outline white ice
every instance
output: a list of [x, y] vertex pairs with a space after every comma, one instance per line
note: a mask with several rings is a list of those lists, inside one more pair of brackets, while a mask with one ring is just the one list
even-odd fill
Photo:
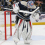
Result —
[[[31, 45], [45, 45], [45, 25], [33, 25], [32, 28], [32, 34], [31, 38], [32, 40], [30, 44]], [[0, 40], [0, 45], [15, 45], [14, 41], [11, 39], [14, 37], [11, 36], [8, 40], [4, 41], [5, 40], [1, 41]], [[18, 43], [21, 45], [22, 42], [23, 44], [23, 38], [22, 37], [20, 38], [21, 42]], [[13, 35], [15, 31], [15, 27], [11, 28], [13, 29], [12, 32]]]

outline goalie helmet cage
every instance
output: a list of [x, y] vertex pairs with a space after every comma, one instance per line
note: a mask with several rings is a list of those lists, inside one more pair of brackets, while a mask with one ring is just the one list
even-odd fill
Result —
[[12, 20], [11, 15], [11, 11], [4, 11], [4, 20], [5, 32], [5, 40], [7, 40], [7, 35], [6, 31], [7, 33], [6, 28], [6, 12], [9, 12], [10, 14], [10, 36], [12, 36], [12, 25], [11, 18]]

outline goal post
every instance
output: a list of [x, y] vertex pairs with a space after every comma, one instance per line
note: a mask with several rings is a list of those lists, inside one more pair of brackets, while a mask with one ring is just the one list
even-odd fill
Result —
[[9, 12], [10, 14], [10, 36], [12, 36], [12, 22], [11, 18], [12, 20], [11, 15], [11, 11], [4, 11], [4, 21], [5, 33], [5, 40], [7, 40], [7, 35], [6, 31], [7, 33], [6, 28], [6, 12]]

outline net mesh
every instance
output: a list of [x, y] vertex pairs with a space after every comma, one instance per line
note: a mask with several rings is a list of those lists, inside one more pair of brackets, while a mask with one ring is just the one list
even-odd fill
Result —
[[[10, 23], [10, 12], [6, 11], [8, 12], [5, 11], [6, 15], [6, 23], [5, 25], [5, 20], [4, 11], [2, 11], [4, 12], [0, 11], [0, 38], [1, 40], [5, 39], [6, 40], [8, 38], [9, 38], [10, 34], [11, 36], [10, 32], [11, 28], [9, 27], [11, 26]], [[6, 24], [6, 28], [5, 26]], [[1, 12], [2, 12], [2, 13], [1, 14]], [[5, 32], [5, 30], [6, 30], [6, 31]], [[8, 36], [8, 37], [7, 37], [7, 36]]]

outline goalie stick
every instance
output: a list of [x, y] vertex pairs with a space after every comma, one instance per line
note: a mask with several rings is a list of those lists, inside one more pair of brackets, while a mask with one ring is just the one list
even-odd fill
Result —
[[[38, 7], [33, 11], [31, 12], [23, 10], [19, 10], [19, 12], [27, 13], [32, 14], [33, 14], [40, 8]], [[5, 9], [9, 10], [13, 10], [14, 9], [4, 8]]]

